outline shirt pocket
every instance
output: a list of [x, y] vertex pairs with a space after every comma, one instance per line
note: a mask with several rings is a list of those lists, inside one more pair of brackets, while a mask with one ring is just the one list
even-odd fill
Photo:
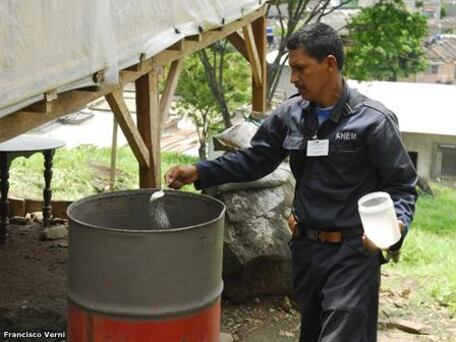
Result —
[[339, 187], [350, 187], [358, 184], [363, 177], [365, 170], [365, 159], [360, 151], [355, 152], [339, 151], [338, 152], [330, 150], [327, 162], [327, 168], [331, 170], [332, 177], [328, 177], [326, 181], [332, 185]]
[[307, 145], [307, 138], [305, 135], [298, 133], [289, 133], [285, 138], [282, 145], [285, 150], [292, 151], [305, 150], [305, 149]]

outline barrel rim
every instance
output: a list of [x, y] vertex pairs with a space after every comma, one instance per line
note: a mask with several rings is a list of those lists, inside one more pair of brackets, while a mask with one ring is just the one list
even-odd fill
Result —
[[130, 232], [147, 234], [158, 233], [170, 233], [189, 230], [209, 225], [218, 221], [224, 216], [226, 209], [225, 203], [213, 197], [203, 194], [198, 194], [170, 189], [162, 190], [166, 193], [174, 194], [172, 196], [191, 197], [196, 197], [203, 200], [215, 203], [221, 206], [220, 214], [215, 218], [206, 222], [183, 227], [171, 228], [163, 230], [153, 230], [123, 229], [106, 227], [81, 221], [72, 215], [71, 211], [82, 205], [96, 200], [100, 198], [109, 199], [107, 198], [122, 196], [127, 196], [140, 193], [151, 193], [161, 190], [154, 188], [142, 188], [144, 189], [139, 189], [116, 191], [91, 195], [75, 201], [69, 205], [66, 211], [67, 216], [70, 222], [72, 221], [82, 226], [105, 231], [110, 231], [124, 233], [132, 233]]

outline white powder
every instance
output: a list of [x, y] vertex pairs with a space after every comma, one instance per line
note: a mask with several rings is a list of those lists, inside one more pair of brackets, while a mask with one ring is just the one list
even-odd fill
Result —
[[151, 224], [151, 229], [156, 230], [163, 230], [168, 229], [171, 227], [169, 219], [166, 212], [164, 203], [163, 199], [159, 198], [149, 202], [149, 217]]

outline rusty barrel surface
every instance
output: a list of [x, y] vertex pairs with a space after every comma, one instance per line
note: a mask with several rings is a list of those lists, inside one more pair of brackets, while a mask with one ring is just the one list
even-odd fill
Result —
[[220, 297], [223, 287], [222, 276], [223, 227], [225, 208], [222, 202], [206, 196], [168, 190], [162, 199], [170, 224], [170, 229], [160, 230], [151, 225], [149, 199], [154, 189], [142, 189], [101, 194], [85, 198], [74, 203], [68, 208], [69, 230], [68, 298], [69, 302], [68, 336], [70, 341], [96, 341], [218, 342], [220, 329]]

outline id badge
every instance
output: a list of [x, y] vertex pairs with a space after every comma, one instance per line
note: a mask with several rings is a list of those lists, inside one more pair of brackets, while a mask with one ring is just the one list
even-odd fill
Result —
[[329, 140], [327, 139], [320, 139], [322, 140], [314, 139], [316, 140], [311, 140], [307, 141], [307, 156], [309, 157], [328, 156], [329, 148]]

